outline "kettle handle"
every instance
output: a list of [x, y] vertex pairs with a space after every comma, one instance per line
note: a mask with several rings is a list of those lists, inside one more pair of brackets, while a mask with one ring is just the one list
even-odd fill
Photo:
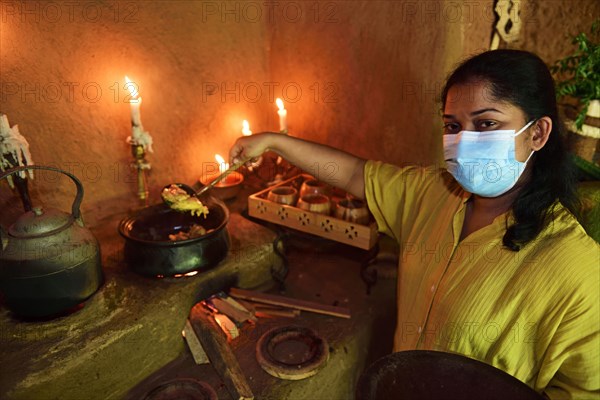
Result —
[[83, 197], [84, 191], [83, 186], [76, 176], [70, 173], [55, 167], [40, 166], [36, 165], [29, 166], [25, 166], [13, 168], [8, 170], [4, 172], [0, 175], [0, 180], [19, 172], [25, 171], [30, 169], [45, 170], [57, 172], [61, 173], [67, 176], [72, 179], [75, 184], [77, 189], [77, 193], [73, 202], [72, 207], [72, 216], [77, 220], [80, 216], [80, 207]]

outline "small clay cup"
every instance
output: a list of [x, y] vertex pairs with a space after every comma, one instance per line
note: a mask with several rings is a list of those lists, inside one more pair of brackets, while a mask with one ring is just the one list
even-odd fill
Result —
[[320, 214], [329, 215], [331, 210], [331, 204], [328, 196], [317, 194], [308, 194], [310, 195], [301, 196], [298, 202], [297, 207], [301, 209]]
[[313, 194], [317, 194], [326, 196], [326, 197], [330, 198], [332, 193], [332, 187], [325, 183], [314, 179], [306, 179], [302, 184], [299, 192], [301, 197]]
[[295, 205], [298, 197], [298, 194], [296, 189], [290, 186], [280, 186], [273, 189], [268, 193], [267, 198], [270, 201], [281, 204], [291, 205]]
[[[228, 200], [237, 196], [241, 189], [244, 178], [242, 174], [236, 171], [233, 171], [226, 177], [224, 181], [218, 183], [209, 190], [210, 194], [221, 200]], [[219, 175], [214, 174], [207, 176], [203, 176], [198, 180], [204, 187]]]
[[367, 207], [365, 202], [361, 200], [355, 199], [343, 199], [338, 202], [335, 210], [335, 214], [336, 218], [342, 219], [347, 221], [356, 223], [364, 225], [368, 224], [370, 219], [370, 215]]

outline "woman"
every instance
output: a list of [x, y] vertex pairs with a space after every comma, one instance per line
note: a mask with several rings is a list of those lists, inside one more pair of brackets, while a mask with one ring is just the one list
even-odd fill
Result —
[[551, 398], [597, 398], [600, 389], [599, 278], [600, 246], [587, 235], [574, 216], [577, 206], [575, 183], [561, 139], [553, 80], [542, 60], [531, 53], [513, 50], [498, 50], [483, 53], [466, 61], [451, 74], [442, 93], [444, 128], [443, 138], [446, 169], [411, 167], [401, 168], [375, 161], [367, 161], [329, 147], [278, 134], [266, 133], [238, 139], [230, 151], [231, 160], [257, 156], [269, 148], [306, 171], [317, 163], [335, 162], [338, 172], [324, 180], [366, 200], [380, 230], [400, 243], [400, 261], [398, 279], [398, 311], [394, 350], [426, 349], [458, 353], [487, 363], [505, 371]]

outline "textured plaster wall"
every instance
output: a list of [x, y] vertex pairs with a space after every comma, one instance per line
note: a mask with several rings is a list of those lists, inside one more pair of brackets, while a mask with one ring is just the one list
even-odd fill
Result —
[[[64, 2], [2, 1], [0, 45], [0, 82], [2, 89], [0, 108], [28, 139], [35, 164], [59, 166], [73, 171], [85, 185], [84, 215], [89, 223], [111, 212], [112, 205], [124, 206], [123, 199], [135, 204], [136, 182], [129, 165], [131, 159], [130, 148], [124, 141], [130, 133], [130, 113], [124, 86], [125, 75], [140, 85], [142, 123], [154, 139], [154, 153], [146, 157], [153, 167], [148, 181], [153, 191], [153, 201], [158, 201], [158, 188], [172, 181], [193, 182], [201, 174], [203, 162], [214, 162], [214, 153], [226, 155], [230, 145], [240, 133], [242, 119], [248, 119], [254, 126], [263, 124], [266, 95], [253, 101], [256, 94], [242, 92], [249, 82], [268, 82], [265, 25], [229, 16], [225, 21], [217, 16], [209, 17], [211, 10], [205, 5], [218, 3], [195, 1], [84, 1]], [[41, 173], [31, 186], [45, 205], [68, 209], [74, 192], [68, 180]], [[2, 185], [0, 202], [9, 202], [6, 185]], [[225, 86], [231, 91], [223, 98]]]
[[549, 64], [572, 53], [577, 47], [571, 43], [572, 38], [581, 32], [589, 33], [593, 20], [600, 18], [600, 2], [593, 0], [579, 0], [575, 1], [563, 0], [526, 0], [523, 5], [524, 22], [519, 39], [508, 47], [521, 49], [535, 52], [545, 61]]
[[[311, 17], [299, 22], [270, 24], [271, 52], [271, 73], [275, 80], [299, 82], [304, 89], [319, 82], [321, 90], [319, 98], [314, 98], [314, 90], [307, 90], [300, 102], [289, 106], [293, 130], [306, 137], [348, 150], [367, 158], [375, 158], [399, 164], [406, 163], [426, 164], [440, 161], [441, 137], [440, 104], [436, 101], [446, 77], [456, 64], [466, 57], [489, 48], [493, 27], [496, 22], [493, 0], [477, 1], [364, 1], [321, 2], [317, 19], [316, 8], [306, 6], [304, 11]], [[501, 46], [535, 51], [549, 64], [573, 50], [569, 37], [583, 30], [588, 30], [594, 18], [600, 17], [600, 2], [592, 0], [522, 0], [518, 17], [523, 22], [518, 42]], [[331, 172], [322, 167], [322, 174]]]
[[[135, 206], [135, 181], [129, 166], [131, 155], [124, 139], [131, 133], [123, 79], [126, 74], [140, 85], [143, 124], [154, 138], [155, 153], [147, 156], [153, 167], [149, 180], [155, 202], [159, 187], [171, 181], [193, 182], [202, 170], [202, 162], [212, 162], [214, 153], [224, 154], [239, 133], [241, 119], [249, 119], [253, 132], [278, 129], [273, 97], [286, 99], [290, 133], [345, 149], [364, 157], [399, 163], [432, 163], [440, 160], [441, 140], [438, 95], [447, 74], [462, 58], [488, 48], [494, 23], [493, 0], [461, 2], [446, 0], [402, 1], [282, 1], [271, 3], [252, 1], [135, 1], [81, 1], [67, 2], [1, 1], [0, 20], [0, 108], [28, 139], [35, 163], [55, 165], [74, 171], [84, 182], [86, 193], [83, 210], [88, 222], [93, 224], [125, 203]], [[600, 13], [598, 2], [591, 0], [522, 0], [523, 27], [519, 41], [509, 46], [538, 52], [549, 64], [572, 48], [568, 36], [587, 28]], [[74, 192], [68, 181], [43, 174], [33, 184], [35, 194], [47, 204], [67, 210]], [[1, 185], [0, 206], [4, 209], [16, 198]]]
[[433, 163], [441, 145], [438, 96], [447, 72], [453, 64], [465, 56], [485, 48], [488, 44], [493, 19], [488, 2], [477, 2], [468, 6], [448, 1], [342, 1], [320, 3], [320, 13], [315, 23], [315, 9], [306, 10], [312, 18], [296, 23], [271, 24], [271, 71], [276, 80], [290, 80], [300, 82], [301, 86], [309, 89], [317, 84], [321, 90], [316, 98], [314, 90], [306, 90], [305, 96], [290, 108], [293, 132], [301, 132], [306, 137], [354, 152], [360, 156], [398, 163]]

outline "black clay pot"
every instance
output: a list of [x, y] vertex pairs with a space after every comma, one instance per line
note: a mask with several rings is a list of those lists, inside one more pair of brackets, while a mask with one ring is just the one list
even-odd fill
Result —
[[[148, 276], [170, 276], [186, 273], [197, 270], [205, 270], [215, 266], [227, 256], [230, 245], [230, 237], [226, 228], [229, 218], [229, 212], [225, 204], [216, 198], [206, 197], [201, 200], [209, 209], [208, 217], [200, 216], [192, 216], [191, 213], [174, 211], [164, 204], [159, 204], [145, 208], [135, 215], [121, 221], [118, 232], [125, 238], [124, 257], [129, 266], [137, 273]], [[201, 237], [184, 240], [170, 241], [168, 235], [183, 231], [188, 231], [193, 224], [201, 224], [209, 232]]]
[[448, 400], [460, 399], [465, 400], [543, 400], [542, 396], [521, 381], [505, 372], [485, 363], [457, 354], [425, 350], [413, 350], [393, 353], [381, 358], [368, 367], [362, 374], [357, 385], [356, 400], [383, 400], [392, 399], [415, 400], [427, 400], [431, 399]]

